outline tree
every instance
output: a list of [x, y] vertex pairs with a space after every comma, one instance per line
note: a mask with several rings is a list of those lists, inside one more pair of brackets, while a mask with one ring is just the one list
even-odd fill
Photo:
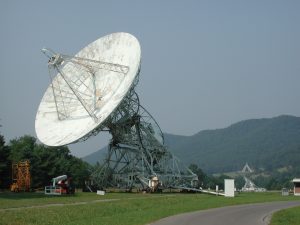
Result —
[[68, 175], [68, 177], [72, 177], [74, 183], [76, 187], [83, 187], [85, 179], [88, 179], [90, 173], [89, 170], [89, 166], [87, 163], [76, 157], [71, 155], [69, 150], [67, 146], [50, 147], [45, 145], [36, 143], [36, 138], [26, 135], [24, 136], [10, 141], [10, 149], [11, 149], [9, 157], [12, 162], [18, 162], [22, 160], [29, 160], [30, 162], [31, 179], [33, 188], [38, 187], [42, 187], [50, 184], [52, 179], [53, 178], [62, 175]]
[[9, 147], [5, 145], [5, 141], [4, 136], [0, 135], [0, 188], [8, 188], [11, 182], [11, 163], [9, 159], [10, 151]]
[[9, 145], [11, 150], [10, 155], [10, 160], [15, 163], [15, 162], [19, 162], [20, 160], [24, 160], [28, 159], [29, 160], [33, 158], [33, 151], [36, 144], [36, 138], [33, 137], [28, 135], [25, 135], [25, 136], [11, 140]]
[[207, 178], [207, 175], [201, 170], [202, 169], [197, 166], [199, 165], [193, 164], [192, 163], [189, 167], [190, 170], [197, 175], [198, 179], [198, 187], [203, 187], [205, 182]]
[[243, 185], [244, 187], [245, 182], [244, 178], [241, 176], [239, 176], [235, 178], [235, 186], [238, 190], [242, 189]]

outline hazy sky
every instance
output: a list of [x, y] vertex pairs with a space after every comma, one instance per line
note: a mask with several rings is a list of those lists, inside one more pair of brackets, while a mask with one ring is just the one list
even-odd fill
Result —
[[[58, 52], [69, 54], [74, 54], [87, 44], [109, 33], [122, 31], [131, 33], [139, 39], [142, 49], [142, 69], [137, 90], [142, 104], [155, 118], [164, 132], [185, 135], [191, 135], [201, 130], [221, 128], [244, 119], [270, 117], [286, 114], [300, 116], [300, 1], [285, 0], [217, 1], [165, 1], [138, 1], [20, 1], [7, 0], [0, 2], [0, 114], [1, 132], [7, 140], [27, 134], [36, 136], [34, 128], [35, 115], [41, 99], [49, 83], [46, 57], [39, 51], [43, 47], [48, 47]], [[98, 135], [85, 143], [69, 145], [74, 155], [83, 156], [95, 151], [107, 144], [107, 136]]]

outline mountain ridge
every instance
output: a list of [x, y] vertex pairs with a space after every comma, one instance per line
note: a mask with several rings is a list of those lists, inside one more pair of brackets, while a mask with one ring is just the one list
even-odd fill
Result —
[[[216, 173], [240, 170], [246, 161], [256, 168], [262, 168], [269, 171], [278, 168], [286, 166], [295, 166], [300, 165], [300, 117], [288, 115], [282, 115], [272, 118], [250, 119], [237, 122], [227, 127], [218, 129], [200, 131], [190, 136], [176, 135], [165, 133], [165, 144], [181, 161], [187, 165], [193, 163], [199, 165], [206, 173]], [[91, 163], [91, 157], [96, 162], [101, 152], [101, 159], [107, 153], [101, 149], [82, 159]]]

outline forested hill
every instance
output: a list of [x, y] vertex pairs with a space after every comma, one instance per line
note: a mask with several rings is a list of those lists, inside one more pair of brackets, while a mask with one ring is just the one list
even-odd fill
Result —
[[[273, 171], [279, 168], [290, 168], [300, 167], [300, 117], [288, 116], [280, 116], [269, 119], [254, 119], [242, 121], [234, 124], [226, 128], [213, 130], [205, 130], [191, 136], [185, 136], [165, 134], [165, 141], [170, 150], [187, 165], [195, 163], [206, 172], [211, 173], [217, 173], [241, 170], [246, 161], [253, 167], [263, 169], [269, 171]], [[87, 160], [91, 158], [95, 159], [99, 155], [103, 155], [104, 151], [100, 151], [93, 153], [92, 157], [88, 156], [82, 159]]]
[[[173, 153], [179, 157], [184, 162], [188, 164], [192, 163], [196, 163], [205, 171], [209, 173], [216, 173], [241, 170], [246, 161], [255, 168], [261, 168], [270, 171], [280, 168], [290, 166], [300, 166], [300, 117], [286, 116], [280, 116], [269, 119], [254, 119], [242, 121], [223, 129], [211, 130], [202, 131], [192, 136], [186, 137], [182, 136], [179, 138], [172, 135], [166, 135], [166, 141]], [[177, 141], [172, 141], [174, 137]]]
[[92, 165], [95, 165], [97, 162], [102, 163], [103, 159], [104, 160], [107, 153], [107, 149], [109, 148], [105, 147], [88, 155], [82, 158], [85, 161]]

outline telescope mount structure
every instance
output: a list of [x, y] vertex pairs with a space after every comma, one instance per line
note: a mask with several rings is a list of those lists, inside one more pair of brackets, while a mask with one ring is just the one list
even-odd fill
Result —
[[103, 37], [88, 45], [74, 56], [56, 53], [49, 49], [41, 49], [48, 58], [48, 66], [51, 82], [40, 104], [36, 118], [36, 129], [37, 135], [41, 142], [51, 146], [58, 146], [85, 140], [102, 131], [108, 131], [112, 137], [108, 146], [108, 151], [105, 161], [93, 171], [91, 178], [99, 189], [105, 189], [110, 187], [130, 189], [134, 188], [153, 191], [165, 188], [190, 188], [195, 186], [198, 180], [196, 175], [183, 165], [179, 161], [167, 148], [164, 143], [164, 136], [158, 124], [147, 110], [141, 105], [135, 88], [138, 83], [141, 65], [141, 52], [139, 43], [135, 37], [127, 33], [115, 33]]

